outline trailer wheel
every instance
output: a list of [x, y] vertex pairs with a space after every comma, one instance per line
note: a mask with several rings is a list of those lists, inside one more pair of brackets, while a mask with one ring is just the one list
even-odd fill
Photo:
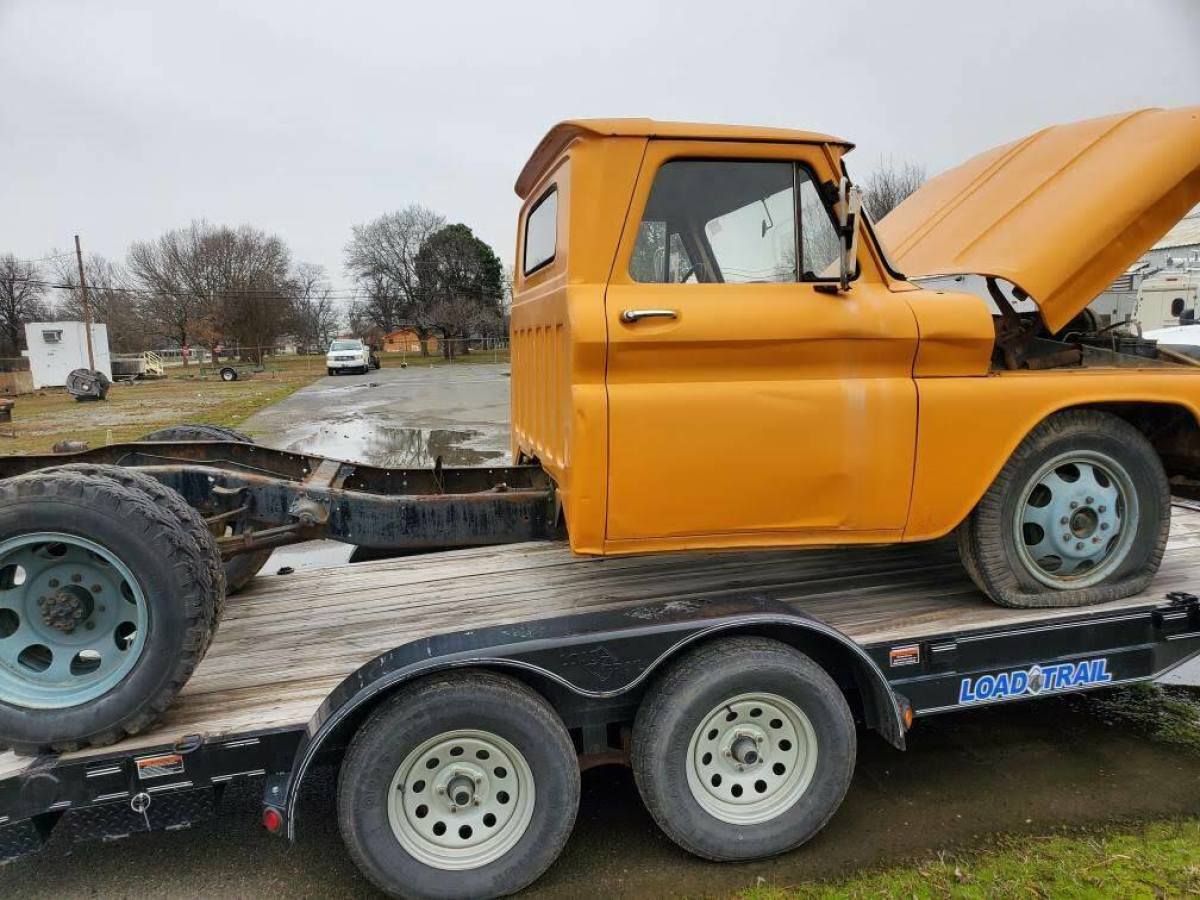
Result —
[[1053, 415], [1037, 426], [1016, 449], [975, 509], [957, 532], [958, 547], [966, 570], [980, 589], [999, 605], [1027, 608], [1080, 606], [1119, 599], [1145, 590], [1160, 565], [1170, 528], [1169, 483], [1155, 449], [1136, 428], [1114, 415], [1094, 410], [1072, 410]]
[[343, 763], [338, 788], [338, 811], [342, 835], [357, 866], [382, 890], [396, 897], [496, 897], [516, 892], [538, 878], [558, 857], [574, 825], [581, 785], [575, 751], [561, 720], [543, 698], [514, 679], [486, 672], [463, 672], [432, 677], [399, 691], [374, 712], [354, 737]]
[[842, 692], [824, 670], [806, 656], [777, 641], [752, 637], [735, 637], [715, 641], [677, 660], [652, 686], [637, 712], [632, 739], [632, 762], [635, 779], [648, 810], [663, 831], [682, 848], [698, 856], [719, 861], [757, 859], [778, 854], [804, 843], [823, 827], [843, 800], [854, 768], [857, 741], [853, 721]]
[[148, 495], [108, 478], [71, 472], [37, 473], [0, 482], [0, 699], [0, 743], [20, 752], [64, 751], [111, 743], [146, 727], [163, 711], [186, 682], [203, 654], [212, 615], [205, 562], [191, 535]]
[[[229, 427], [207, 424], [182, 424], [157, 430], [143, 437], [141, 441], [226, 441], [253, 444], [254, 440], [250, 436]], [[272, 551], [268, 548], [235, 556], [224, 562], [225, 582], [224, 596], [234, 596], [246, 587], [268, 561]]]
[[225, 571], [215, 540], [200, 514], [179, 493], [136, 469], [112, 465], [77, 463], [40, 470], [41, 475], [60, 472], [107, 478], [123, 486], [140, 492], [147, 496], [177, 521], [194, 541], [204, 564], [200, 576], [202, 590], [209, 599], [206, 607], [212, 614], [204, 650], [205, 654], [218, 628], [224, 611], [226, 587]]
[[220, 369], [220, 377], [223, 382], [232, 382], [237, 381], [239, 376], [237, 371], [235, 368], [226, 366]]

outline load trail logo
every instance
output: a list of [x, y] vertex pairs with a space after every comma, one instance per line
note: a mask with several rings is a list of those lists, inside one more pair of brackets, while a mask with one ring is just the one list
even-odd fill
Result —
[[1062, 691], [1112, 682], [1112, 675], [1107, 671], [1107, 658], [1099, 658], [1071, 663], [1036, 665], [1029, 668], [962, 679], [961, 684], [959, 702], [965, 704], [983, 701], [994, 701], [1028, 694], [1032, 695], [1053, 691]]

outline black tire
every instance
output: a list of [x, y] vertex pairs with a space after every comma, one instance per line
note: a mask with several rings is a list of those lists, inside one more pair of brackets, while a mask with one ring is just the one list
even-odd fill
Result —
[[[495, 897], [512, 894], [534, 881], [557, 859], [572, 830], [579, 803], [580, 779], [575, 750], [560, 718], [541, 696], [514, 679], [487, 672], [461, 672], [434, 676], [400, 690], [373, 713], [355, 735], [341, 767], [337, 802], [341, 833], [355, 863], [378, 888], [393, 896], [430, 898]], [[502, 856], [477, 868], [456, 870], [436, 868], [418, 860], [403, 848], [389, 822], [387, 799], [392, 792], [392, 780], [406, 757], [420, 744], [440, 734], [460, 729], [482, 730], [500, 736], [513, 745], [527, 760], [534, 779], [534, 806], [531, 819], [518, 841]]]
[[273, 551], [268, 548], [240, 554], [225, 561], [224, 565], [227, 596], [233, 596], [241, 592], [256, 576], [262, 569], [270, 557]]
[[205, 649], [212, 613], [205, 585], [208, 575], [201, 552], [183, 526], [142, 491], [127, 487], [110, 478], [71, 473], [35, 473], [0, 482], [0, 541], [34, 532], [55, 532], [79, 536], [104, 546], [125, 564], [145, 594], [149, 611], [145, 648], [126, 676], [105, 694], [79, 705], [53, 709], [31, 708], [0, 700], [0, 743], [22, 753], [60, 752], [110, 744], [147, 727], [165, 710], [190, 677]]
[[225, 441], [244, 443], [254, 443], [253, 438], [232, 428], [210, 424], [200, 423], [196, 424], [181, 424], [158, 429], [141, 437], [142, 442]]
[[[207, 424], [182, 424], [157, 430], [143, 437], [142, 441], [226, 441], [251, 444], [255, 442], [250, 436], [229, 427]], [[264, 549], [232, 557], [224, 563], [224, 597], [234, 596], [248, 585], [269, 559], [272, 550]]]
[[[806, 842], [824, 826], [841, 804], [850, 782], [856, 755], [856, 735], [852, 716], [840, 689], [823, 669], [805, 655], [777, 641], [753, 637], [733, 637], [714, 641], [673, 662], [651, 687], [637, 712], [632, 738], [632, 765], [635, 779], [647, 809], [663, 831], [678, 845], [694, 855], [717, 861], [751, 860], [776, 855]], [[750, 824], [734, 824], [718, 818], [699, 804], [686, 776], [691, 739], [709, 714], [734, 697], [756, 692], [783, 697], [801, 709], [814, 730], [817, 760], [809, 783], [792, 805], [766, 821]], [[766, 751], [772, 750], [773, 739], [767, 739]]]
[[[1023, 608], [1077, 607], [1116, 600], [1145, 590], [1160, 566], [1170, 529], [1170, 493], [1168, 480], [1157, 452], [1137, 429], [1119, 417], [1096, 410], [1069, 410], [1054, 415], [1041, 422], [1020, 444], [957, 533], [958, 550], [968, 575], [989, 598], [1001, 606]], [[1015, 526], [1015, 518], [1027, 484], [1043, 466], [1067, 451], [1098, 455], [1116, 462], [1129, 476], [1139, 509], [1138, 520], [1124, 556], [1100, 582], [1090, 586], [1057, 588], [1038, 579], [1025, 561], [1016, 543], [1024, 539]]]
[[237, 381], [239, 376], [237, 370], [231, 367], [224, 367], [220, 369], [220, 377], [222, 381], [229, 382], [233, 382]]
[[39, 471], [43, 475], [60, 472], [81, 474], [87, 476], [107, 478], [127, 488], [141, 492], [178, 521], [195, 543], [204, 563], [201, 573], [201, 587], [208, 599], [206, 606], [210, 618], [204, 652], [206, 652], [218, 628], [224, 609], [226, 585], [225, 571], [214, 537], [198, 511], [189, 505], [180, 494], [153, 478], [135, 469], [112, 465], [77, 463]]
[[327, 375], [329, 376], [333, 376], [336, 374], [336, 370], [331, 367], [327, 367]]

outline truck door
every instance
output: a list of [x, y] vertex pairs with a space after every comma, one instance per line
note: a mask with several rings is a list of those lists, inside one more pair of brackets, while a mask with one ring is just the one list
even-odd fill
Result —
[[911, 487], [917, 400], [911, 372], [918, 337], [914, 318], [902, 296], [889, 291], [870, 255], [860, 243], [860, 273], [848, 294], [828, 292], [836, 282], [838, 239], [817, 183], [835, 179], [830, 157], [820, 145], [735, 144], [692, 141], [650, 141], [605, 297], [608, 341], [606, 378], [610, 429], [607, 540], [612, 549], [654, 547], [810, 543], [822, 540], [887, 540], [904, 528]]

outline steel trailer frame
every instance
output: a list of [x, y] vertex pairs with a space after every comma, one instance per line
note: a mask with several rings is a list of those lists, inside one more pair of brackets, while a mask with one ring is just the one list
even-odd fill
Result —
[[788, 604], [752, 592], [716, 601], [661, 602], [437, 635], [397, 646], [357, 669], [330, 692], [310, 721], [283, 728], [251, 730], [210, 740], [199, 734], [162, 746], [91, 754], [77, 759], [44, 756], [19, 773], [0, 779], [0, 861], [11, 861], [41, 848], [51, 833], [65, 830], [73, 840], [112, 839], [150, 830], [183, 828], [213, 815], [217, 794], [235, 779], [264, 777], [263, 822], [293, 840], [298, 829], [297, 800], [312, 762], [336, 754], [375, 702], [406, 681], [446, 669], [487, 669], [507, 672], [537, 689], [554, 705], [572, 735], [582, 766], [624, 758], [625, 733], [646, 684], [665, 663], [688, 648], [719, 635], [746, 634], [770, 636], [800, 648], [826, 666], [846, 690], [860, 720], [900, 750], [912, 719], [984, 705], [1148, 681], [1200, 653], [1200, 598], [1178, 591], [1157, 602], [1105, 612], [1081, 612], [1051, 621], [956, 631], [861, 646], [820, 620]]

